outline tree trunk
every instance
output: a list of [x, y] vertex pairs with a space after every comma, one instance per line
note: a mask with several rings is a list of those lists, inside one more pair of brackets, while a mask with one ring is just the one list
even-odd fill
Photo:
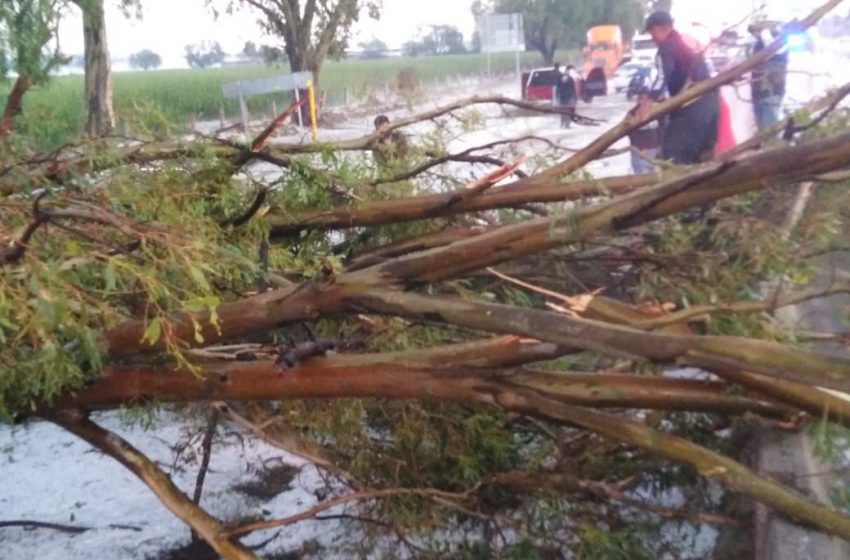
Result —
[[107, 41], [103, 0], [98, 0], [87, 5], [83, 12], [85, 48], [85, 94], [87, 110], [87, 118], [85, 130], [88, 135], [96, 136], [109, 134], [114, 126], [113, 91], [111, 68]]
[[21, 112], [22, 106], [22, 101], [25, 94], [32, 86], [34, 82], [33, 77], [27, 74], [23, 74], [18, 77], [11, 91], [8, 96], [2, 120], [0, 120], [0, 136], [8, 135], [14, 128], [14, 117]]
[[555, 41], [548, 42], [548, 44], [544, 42], [541, 51], [543, 55], [544, 59], [544, 65], [549, 66], [553, 66], [555, 62], [555, 56], [557, 48]]

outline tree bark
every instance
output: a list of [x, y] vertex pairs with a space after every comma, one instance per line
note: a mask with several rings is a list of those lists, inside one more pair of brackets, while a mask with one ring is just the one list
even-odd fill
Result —
[[336, 207], [326, 211], [317, 211], [292, 220], [273, 215], [269, 217], [272, 237], [283, 237], [296, 234], [302, 230], [344, 229], [451, 216], [466, 213], [513, 207], [523, 204], [536, 203], [547, 203], [576, 200], [589, 197], [622, 194], [640, 187], [648, 187], [658, 182], [656, 175], [636, 175], [563, 183], [553, 181], [549, 184], [523, 186], [523, 180], [502, 187], [498, 187], [472, 199], [451, 203], [456, 193], [450, 192]]
[[[693, 467], [703, 475], [781, 511], [790, 517], [850, 539], [850, 518], [830, 508], [808, 501], [804, 496], [777, 483], [760, 477], [735, 461], [680, 438], [658, 432], [638, 423], [571, 404], [569, 384], [574, 382], [569, 374], [541, 374], [521, 372], [515, 375], [485, 377], [469, 368], [464, 372], [455, 367], [447, 371], [439, 369], [453, 356], [463, 361], [465, 350], [419, 351], [419, 364], [410, 352], [384, 356], [386, 368], [363, 356], [338, 357], [331, 359], [316, 359], [297, 365], [291, 372], [280, 371], [273, 361], [221, 364], [209, 368], [203, 381], [188, 372], [166, 375], [153, 371], [117, 369], [114, 384], [108, 378], [98, 381], [99, 389], [93, 388], [77, 397], [82, 402], [104, 402], [117, 396], [109, 391], [117, 389], [126, 397], [128, 389], [135, 390], [145, 386], [159, 389], [147, 395], [164, 396], [175, 390], [196, 399], [215, 398], [227, 393], [251, 400], [262, 394], [274, 394], [277, 398], [318, 397], [387, 396], [397, 398], [434, 399], [495, 404], [509, 411], [571, 424]], [[596, 380], [578, 378], [578, 388], [584, 386], [584, 398], [597, 399], [602, 395], [621, 405], [629, 399], [631, 391], [646, 380], [614, 378], [601, 384]], [[677, 380], [655, 380], [644, 387], [644, 396], [658, 403], [674, 407], [676, 398], [687, 393], [678, 393], [673, 386], [697, 388], [694, 383]], [[553, 396], [551, 389], [555, 380], [566, 383]], [[671, 391], [664, 399], [653, 396], [654, 391]], [[349, 364], [338, 369], [328, 365], [341, 360]], [[729, 395], [716, 393], [715, 397], [731, 402]], [[466, 356], [467, 362], [480, 351], [480, 347]], [[486, 354], [478, 359], [488, 361]]]
[[0, 120], [0, 136], [7, 135], [14, 129], [14, 119], [22, 110], [22, 104], [24, 96], [34, 83], [33, 77], [27, 74], [23, 74], [17, 78], [13, 87], [7, 98], [2, 120]]
[[[532, 389], [564, 403], [599, 408], [614, 408], [698, 411], [736, 415], [749, 412], [773, 418], [789, 418], [795, 410], [753, 395], [730, 395], [724, 383], [609, 374], [553, 373], [482, 364], [491, 364], [537, 360], [549, 357], [551, 345], [501, 343], [497, 340], [468, 345], [458, 345], [430, 350], [363, 355], [339, 355], [306, 360], [284, 371], [272, 361], [199, 363], [200, 374], [141, 365], [108, 367], [101, 378], [74, 397], [61, 402], [59, 406], [74, 405], [94, 409], [116, 408], [127, 402], [177, 402], [254, 401], [287, 399], [352, 398], [438, 399], [456, 402], [486, 401], [493, 392], [515, 388]], [[489, 349], [498, 359], [483, 354]]]
[[92, 136], [106, 135], [112, 132], [115, 122], [113, 103], [113, 87], [110, 58], [108, 46], [103, 0], [96, 0], [83, 4], [83, 22], [85, 45], [85, 94], [87, 113], [85, 132]]

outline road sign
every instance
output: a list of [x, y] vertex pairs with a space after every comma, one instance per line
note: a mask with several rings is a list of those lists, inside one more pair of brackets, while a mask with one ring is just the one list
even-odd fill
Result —
[[312, 72], [296, 72], [298, 73], [246, 80], [240, 80], [223, 84], [222, 89], [224, 97], [228, 98], [237, 97], [249, 97], [269, 93], [291, 91], [301, 89], [307, 89], [308, 83], [312, 78]]
[[481, 53], [517, 52], [525, 50], [525, 43], [522, 14], [517, 13], [509, 14], [490, 14], [481, 16], [478, 21], [478, 30], [481, 43]]
[[[247, 80], [241, 80], [222, 84], [222, 91], [225, 98], [238, 97], [243, 121], [246, 141], [250, 143], [249, 118], [246, 99], [253, 96], [271, 93], [291, 91], [295, 92], [296, 102], [300, 101], [299, 90], [309, 89], [312, 95], [312, 83], [313, 77], [311, 72], [295, 72], [297, 73]], [[303, 127], [301, 112], [299, 109], [298, 113], [299, 126]], [[315, 115], [313, 115], [313, 133], [315, 138]], [[310, 103], [314, 103], [312, 97]]]

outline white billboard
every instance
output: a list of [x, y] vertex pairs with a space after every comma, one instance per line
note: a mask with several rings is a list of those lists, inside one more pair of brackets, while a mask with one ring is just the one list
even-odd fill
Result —
[[481, 43], [481, 53], [513, 52], [525, 51], [525, 44], [522, 14], [513, 13], [511, 14], [492, 14], [481, 16], [477, 22], [479, 35]]

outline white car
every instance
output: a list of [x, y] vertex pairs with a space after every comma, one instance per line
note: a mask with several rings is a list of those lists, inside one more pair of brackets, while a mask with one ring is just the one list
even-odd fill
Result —
[[610, 83], [613, 90], [619, 93], [626, 91], [632, 77], [636, 71], [646, 66], [645, 64], [630, 62], [621, 66], [610, 79]]

